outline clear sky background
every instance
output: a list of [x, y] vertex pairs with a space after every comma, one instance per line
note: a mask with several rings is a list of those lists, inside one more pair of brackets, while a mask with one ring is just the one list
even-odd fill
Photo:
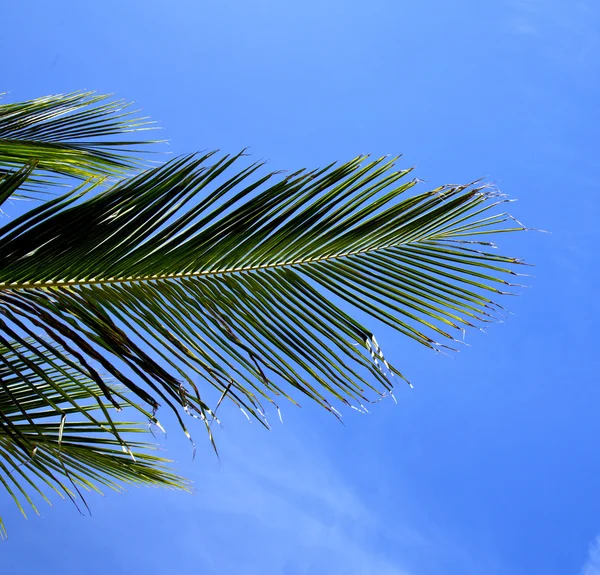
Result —
[[79, 89], [94, 89], [131, 99], [163, 125], [174, 154], [217, 147], [229, 153], [249, 145], [256, 158], [268, 158], [273, 169], [311, 168], [363, 154], [403, 154], [402, 166], [417, 165], [416, 175], [432, 186], [486, 177], [519, 202], [512, 205], [514, 215], [528, 225], [553, 231], [500, 238], [503, 250], [537, 264], [531, 288], [505, 302], [514, 313], [505, 324], [466, 337], [471, 346], [452, 358], [437, 355], [381, 327], [374, 330], [387, 355], [416, 385], [397, 390], [398, 405], [382, 401], [367, 415], [345, 410], [343, 424], [313, 406], [284, 406], [283, 419], [270, 433], [232, 409], [219, 436], [220, 462], [195, 430], [200, 449], [193, 463], [189, 446], [173, 428], [165, 443], [181, 470], [195, 481], [195, 495], [136, 489], [125, 495], [90, 496], [93, 517], [83, 517], [66, 501], [24, 521], [6, 494], [0, 492], [0, 507], [11, 538], [0, 546], [1, 572], [13, 575], [83, 573], [90, 575], [152, 573], [252, 574], [507, 575], [600, 575], [600, 400], [597, 322], [599, 318], [597, 241], [600, 103], [600, 4], [595, 0], [426, 0], [212, 1], [154, 0], [82, 2], [2, 2], [0, 89], [16, 100]]

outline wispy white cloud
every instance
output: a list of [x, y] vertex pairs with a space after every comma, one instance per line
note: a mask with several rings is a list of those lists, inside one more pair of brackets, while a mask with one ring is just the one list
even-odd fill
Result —
[[598, 535], [594, 541], [590, 546], [587, 560], [580, 574], [581, 575], [600, 575], [600, 535]]
[[597, 0], [574, 0], [567, 2], [560, 0], [508, 0], [511, 8], [511, 29], [513, 33], [531, 37], [547, 56], [564, 65], [583, 67], [595, 62], [595, 58], [600, 50], [600, 8]]
[[[502, 572], [493, 549], [474, 549], [453, 526], [424, 510], [407, 486], [402, 471], [379, 467], [377, 459], [356, 460], [352, 465], [342, 456], [326, 432], [302, 429], [302, 433], [269, 433], [245, 423], [232, 424], [231, 419], [226, 433], [219, 434], [218, 442], [221, 458], [218, 473], [214, 468], [217, 462], [209, 457], [205, 468], [198, 473], [198, 459], [192, 470], [180, 469], [184, 475], [193, 476], [197, 492], [195, 496], [177, 499], [178, 544], [187, 550], [189, 560], [202, 565], [202, 572], [208, 575], [248, 574], [317, 575], [324, 573], [344, 575], [425, 575], [455, 572], [465, 575]], [[294, 417], [288, 417], [286, 426], [294, 427]], [[390, 481], [396, 486], [393, 493], [388, 492]]]
[[[251, 460], [240, 450], [234, 454], [235, 447], [229, 452], [227, 465], [222, 467], [218, 482], [203, 482], [200, 496], [196, 500], [201, 516], [214, 518], [215, 544], [206, 541], [206, 529], [202, 529], [203, 544], [207, 551], [205, 559], [209, 572], [236, 573], [283, 573], [292, 575], [307, 575], [315, 573], [339, 573], [357, 575], [376, 573], [383, 575], [414, 575], [405, 565], [399, 564], [386, 547], [386, 543], [401, 537], [408, 545], [428, 545], [417, 533], [407, 528], [388, 534], [371, 513], [364, 497], [355, 492], [319, 453], [308, 453], [299, 446], [289, 453], [286, 463], [281, 465], [282, 453], [272, 448], [261, 453], [260, 460]], [[211, 557], [211, 549], [222, 548], [222, 535], [228, 523], [236, 527], [231, 532], [231, 551], [225, 556]], [[249, 566], [247, 572], [242, 568], [245, 563]], [[193, 537], [193, 527], [187, 531]]]

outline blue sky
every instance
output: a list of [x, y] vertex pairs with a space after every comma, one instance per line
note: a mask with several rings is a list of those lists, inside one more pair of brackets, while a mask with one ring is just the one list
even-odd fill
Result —
[[382, 1], [227, 2], [160, 1], [46, 2], [34, 0], [3, 6], [1, 90], [15, 100], [79, 89], [93, 89], [133, 100], [164, 127], [174, 153], [218, 147], [230, 153], [247, 146], [274, 169], [313, 167], [363, 154], [404, 154], [401, 162], [432, 186], [486, 177], [519, 202], [512, 205], [514, 215], [526, 224], [553, 231], [501, 238], [503, 249], [537, 264], [530, 288], [507, 302], [514, 315], [485, 334], [468, 333], [469, 348], [452, 358], [438, 356], [379, 326], [375, 332], [388, 357], [410, 376], [416, 388], [397, 390], [398, 405], [382, 401], [367, 415], [344, 411], [344, 426], [318, 408], [284, 406], [283, 421], [268, 433], [232, 410], [219, 437], [220, 461], [203, 445], [192, 463], [189, 445], [172, 431], [165, 445], [197, 486], [195, 495], [143, 490], [88, 499], [94, 516], [81, 518], [70, 504], [61, 502], [24, 522], [3, 493], [0, 502], [11, 539], [2, 544], [2, 567], [8, 573], [161, 573], [188, 570], [205, 574], [280, 574], [509, 575], [600, 575], [600, 500], [598, 496], [600, 417], [596, 320], [599, 316], [596, 238], [600, 202], [597, 189], [600, 82], [600, 6], [594, 0]]

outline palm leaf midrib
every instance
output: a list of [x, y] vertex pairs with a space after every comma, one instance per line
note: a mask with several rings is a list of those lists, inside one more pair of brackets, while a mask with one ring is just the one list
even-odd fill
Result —
[[35, 288], [72, 287], [110, 284], [115, 285], [127, 283], [157, 281], [175, 279], [189, 279], [199, 277], [230, 275], [254, 271], [271, 269], [297, 267], [305, 265], [353, 257], [366, 253], [384, 251], [393, 247], [398, 247], [404, 243], [395, 242], [388, 245], [371, 247], [329, 255], [315, 256], [289, 261], [256, 265], [242, 266], [190, 272], [133, 276], [102, 279], [69, 280], [29, 282], [0, 282], [0, 291], [11, 291]]

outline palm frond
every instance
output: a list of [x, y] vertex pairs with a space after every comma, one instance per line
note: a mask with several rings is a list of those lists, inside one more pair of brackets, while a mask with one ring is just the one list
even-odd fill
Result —
[[38, 189], [41, 184], [58, 182], [55, 176], [67, 176], [85, 180], [92, 177], [123, 176], [144, 165], [137, 157], [136, 147], [150, 142], [122, 140], [122, 136], [153, 128], [152, 123], [146, 117], [136, 117], [136, 111], [129, 111], [130, 104], [122, 100], [109, 101], [110, 95], [99, 95], [92, 92], [75, 92], [68, 94], [60, 94], [17, 103], [0, 104], [0, 174], [36, 162], [36, 172], [29, 177], [29, 189]]
[[[258, 163], [235, 170], [239, 157], [206, 155], [179, 158], [91, 196], [82, 188], [41, 205], [0, 228], [0, 310], [8, 329], [34, 337], [32, 326], [44, 330], [48, 353], [60, 359], [63, 348], [91, 375], [86, 365], [95, 362], [155, 411], [161, 402], [202, 418], [208, 430], [215, 411], [201, 393], [206, 384], [264, 422], [263, 401], [277, 405], [277, 396], [291, 397], [294, 388], [337, 414], [331, 398], [359, 406], [369, 400], [369, 388], [379, 394], [391, 391], [394, 376], [404, 376], [385, 359], [371, 328], [362, 325], [333, 302], [332, 294], [421, 344], [439, 350], [460, 340], [463, 330], [495, 321], [499, 307], [493, 299], [509, 290], [517, 259], [492, 253], [485, 235], [525, 229], [507, 214], [487, 215], [506, 199], [480, 185], [450, 186], [407, 196], [416, 183], [408, 170], [396, 171], [391, 160], [358, 158], [342, 165], [280, 177], [270, 173], [260, 177]], [[112, 395], [99, 378], [96, 383], [116, 407], [122, 400]]]
[[[110, 413], [115, 407], [103, 400], [104, 393], [62, 349], [56, 348], [63, 360], [50, 354], [42, 340], [27, 339], [14, 341], [0, 337], [0, 482], [25, 516], [25, 501], [38, 513], [34, 497], [39, 497], [50, 503], [46, 494], [49, 490], [76, 503], [81, 489], [99, 491], [102, 486], [121, 491], [123, 483], [179, 488], [187, 488], [186, 482], [166, 468], [168, 460], [153, 454], [154, 445], [132, 440], [133, 435], [148, 431], [148, 427], [141, 424], [113, 420]], [[138, 407], [117, 390], [113, 390], [128, 406]], [[5, 532], [0, 518], [0, 536], [4, 536]]]

